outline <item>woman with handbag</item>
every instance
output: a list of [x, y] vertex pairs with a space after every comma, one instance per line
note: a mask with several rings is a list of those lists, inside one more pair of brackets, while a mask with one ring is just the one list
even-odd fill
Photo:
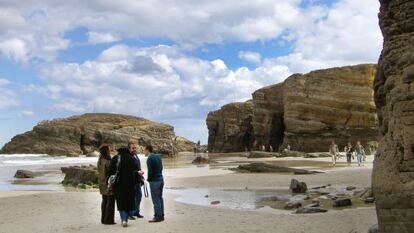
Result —
[[110, 147], [104, 144], [99, 150], [100, 154], [97, 165], [98, 170], [99, 182], [99, 189], [102, 196], [101, 211], [101, 223], [106, 225], [110, 225], [117, 224], [114, 222], [115, 204], [115, 198], [111, 190], [109, 190], [107, 183], [107, 178], [109, 175], [109, 171], [111, 160], [110, 151]]
[[111, 161], [109, 182], [112, 189], [115, 195], [116, 202], [118, 211], [119, 211], [122, 223], [122, 227], [127, 227], [128, 223], [129, 213], [135, 209], [135, 189], [134, 189], [136, 181], [135, 180], [135, 164], [133, 156], [135, 154], [134, 147], [136, 151], [136, 147], [134, 144], [130, 144], [128, 148], [122, 148], [118, 150], [118, 155], [113, 157]]

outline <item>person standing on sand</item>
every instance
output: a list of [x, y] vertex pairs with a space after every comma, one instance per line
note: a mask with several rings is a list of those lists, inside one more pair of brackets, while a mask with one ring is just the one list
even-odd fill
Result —
[[111, 190], [109, 190], [107, 183], [111, 161], [110, 151], [110, 147], [106, 145], [102, 145], [99, 150], [100, 154], [97, 164], [98, 173], [99, 189], [102, 196], [101, 209], [101, 223], [106, 225], [110, 225], [117, 224], [114, 222], [115, 204], [115, 198]]
[[[118, 211], [119, 211], [122, 223], [122, 227], [127, 227], [128, 223], [129, 213], [135, 209], [135, 179], [136, 167], [135, 162], [133, 156], [133, 148], [120, 148], [117, 155], [112, 158], [110, 167], [110, 171], [109, 175], [114, 175], [118, 172], [118, 182], [114, 186], [114, 192]], [[119, 166], [118, 165], [118, 158], [120, 159]]]
[[333, 168], [334, 166], [335, 168], [336, 164], [337, 156], [339, 152], [338, 146], [335, 142], [334, 140], [333, 140], [330, 146], [330, 147], [329, 151], [332, 157]]
[[143, 218], [143, 217], [140, 213], [140, 206], [142, 198], [142, 189], [141, 189], [144, 184], [144, 179], [143, 177], [144, 173], [141, 168], [141, 164], [140, 160], [138, 156], [138, 149], [136, 145], [132, 143], [128, 143], [128, 147], [130, 151], [133, 155], [135, 166], [135, 188], [134, 186], [135, 192], [135, 208], [132, 212], [131, 210], [129, 218], [131, 220], [135, 220], [135, 217], [139, 218]]
[[360, 141], [357, 141], [357, 145], [355, 147], [355, 151], [357, 155], [358, 166], [362, 166], [361, 165], [363, 162], [363, 157], [365, 156], [365, 152], [364, 148], [361, 144]]
[[145, 156], [147, 156], [147, 163], [148, 175], [147, 180], [150, 184], [151, 196], [154, 207], [154, 218], [148, 222], [155, 223], [164, 221], [164, 206], [163, 193], [164, 181], [162, 172], [163, 168], [162, 161], [160, 155], [153, 153], [153, 146], [149, 145], [145, 147], [144, 152]]
[[353, 153], [352, 148], [353, 150], [352, 145], [349, 141], [346, 147], [345, 145], [344, 152], [346, 153], [347, 163], [349, 165], [351, 165], [352, 157], [352, 151]]

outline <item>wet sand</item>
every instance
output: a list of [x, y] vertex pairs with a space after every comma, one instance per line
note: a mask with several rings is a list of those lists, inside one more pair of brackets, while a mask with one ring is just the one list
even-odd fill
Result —
[[[152, 232], [192, 232], [196, 233], [213, 232], [290, 232], [294, 233], [303, 232], [328, 232], [345, 233], [366, 232], [368, 228], [376, 222], [375, 207], [359, 208], [353, 208], [342, 210], [329, 210], [326, 214], [294, 215], [289, 211], [280, 211], [265, 207], [257, 209], [249, 205], [245, 208], [239, 208], [225, 205], [225, 199], [220, 199], [220, 192], [230, 191], [235, 192], [251, 191], [261, 193], [265, 192], [270, 193], [288, 189], [291, 177], [307, 182], [308, 187], [330, 184], [334, 187], [341, 189], [349, 185], [361, 188], [370, 186], [372, 163], [372, 155], [364, 167], [359, 167], [354, 164], [349, 168], [342, 160], [336, 169], [329, 166], [329, 158], [306, 159], [300, 158], [252, 159], [230, 157], [220, 159], [219, 163], [208, 166], [189, 166], [187, 160], [181, 161], [166, 161], [166, 221], [159, 224], [150, 224], [145, 221], [151, 218], [152, 212], [151, 201], [147, 197], [143, 201], [142, 207], [146, 220], [138, 220], [130, 222], [130, 227], [122, 230], [119, 224], [112, 226], [103, 226], [99, 223], [100, 219], [100, 197], [97, 191], [77, 192], [0, 192], [0, 232], [112, 232], [116, 231], [133, 232], [143, 231]], [[311, 175], [273, 174], [238, 174], [230, 172], [224, 168], [233, 167], [238, 164], [253, 161], [267, 161], [277, 164], [291, 165], [295, 167], [317, 169], [326, 173]], [[193, 204], [188, 204], [188, 200], [182, 200], [187, 195], [205, 199], [203, 189], [211, 194], [203, 204], [196, 200]], [[224, 201], [217, 205], [209, 205], [209, 201]], [[243, 197], [236, 201], [243, 203]], [[120, 222], [118, 214], [115, 221]]]

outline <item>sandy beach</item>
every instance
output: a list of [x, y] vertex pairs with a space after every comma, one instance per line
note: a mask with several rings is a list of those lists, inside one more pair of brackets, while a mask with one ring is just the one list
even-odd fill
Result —
[[[191, 172], [185, 169], [185, 163], [179, 163], [172, 167], [166, 169], [166, 188], [165, 192], [166, 208], [166, 221], [158, 224], [150, 224], [146, 221], [152, 217], [152, 207], [150, 198], [144, 198], [142, 207], [145, 220], [130, 221], [130, 226], [124, 229], [120, 227], [119, 215], [116, 215], [117, 226], [104, 226], [100, 224], [100, 205], [101, 197], [97, 191], [72, 191], [68, 192], [56, 191], [0, 191], [0, 232], [4, 233], [17, 232], [115, 232], [192, 232], [196, 233], [213, 232], [268, 232], [287, 233], [312, 232], [319, 233], [324, 232], [347, 233], [366, 232], [369, 227], [376, 223], [375, 206], [337, 210], [330, 210], [326, 213], [318, 214], [296, 215], [290, 211], [276, 210], [267, 206], [260, 208], [246, 208], [240, 203], [234, 208], [227, 204], [224, 195], [222, 200], [219, 195], [214, 194], [231, 190], [239, 193], [264, 190], [268, 193], [287, 190], [292, 178], [306, 182], [311, 187], [329, 184], [338, 189], [351, 185], [360, 188], [369, 187], [371, 182], [372, 156], [369, 156], [366, 165], [360, 168], [354, 163], [350, 168], [342, 160], [335, 169], [329, 166], [329, 158], [306, 159], [300, 158], [281, 158], [263, 159], [227, 158], [226, 161], [211, 165], [207, 170], [205, 166], [190, 166]], [[325, 173], [310, 175], [273, 174], [242, 174], [230, 172], [222, 167], [224, 163], [233, 164], [265, 160], [276, 164], [291, 165], [295, 167], [310, 168], [324, 171]], [[197, 197], [209, 199], [206, 203], [212, 201], [222, 201], [222, 204], [214, 205], [202, 204], [190, 204], [179, 196], [203, 195], [203, 191], [211, 192], [211, 197]]]

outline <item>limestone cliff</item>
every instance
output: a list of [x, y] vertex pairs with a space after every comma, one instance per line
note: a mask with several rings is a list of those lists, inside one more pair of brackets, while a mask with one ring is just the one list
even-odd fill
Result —
[[[359, 140], [366, 144], [371, 141], [378, 141], [378, 119], [373, 97], [373, 83], [376, 71], [376, 65], [362, 65], [350, 66], [314, 71], [307, 74], [295, 74], [287, 78], [285, 82], [260, 89], [254, 92], [252, 104], [248, 103], [251, 110], [252, 122], [249, 134], [253, 135], [254, 149], [258, 149], [264, 145], [267, 149], [271, 147], [276, 150], [289, 144], [292, 150], [311, 152], [327, 151], [331, 140], [336, 140], [341, 148], [349, 141], [355, 142]], [[210, 113], [207, 122], [209, 130], [209, 147], [210, 151], [226, 152], [231, 151], [240, 151], [243, 147], [239, 143], [241, 135], [245, 135], [247, 127], [241, 127], [245, 122], [241, 119], [247, 116], [238, 114], [239, 110], [227, 107], [223, 109]], [[231, 135], [237, 135], [238, 140], [230, 139], [228, 130], [224, 130], [224, 122], [230, 122]], [[214, 122], [222, 122], [220, 129], [220, 124]]]
[[142, 145], [152, 144], [157, 151], [163, 154], [172, 155], [176, 152], [175, 148], [179, 142], [174, 141], [175, 135], [173, 127], [168, 125], [147, 120], [142, 118], [124, 115], [110, 114], [85, 114], [67, 118], [41, 122], [33, 128], [33, 130], [20, 135], [15, 136], [12, 140], [3, 147], [0, 153], [34, 153], [56, 155], [78, 156], [82, 154], [87, 154], [97, 149], [101, 144], [109, 144], [113, 149], [127, 145], [128, 142], [133, 142]]
[[373, 177], [373, 189], [376, 201], [379, 229], [380, 233], [390, 232], [394, 233], [413, 232], [414, 228], [414, 81], [414, 0], [380, 0], [381, 4], [379, 17], [380, 25], [384, 38], [383, 48], [379, 62], [377, 75], [375, 81], [375, 101], [379, 111], [380, 121], [380, 130], [383, 136], [376, 156]]
[[234, 103], [223, 106], [220, 110], [214, 111], [209, 113], [207, 119], [207, 126], [209, 131], [208, 148], [208, 152], [221, 152], [244, 151], [246, 146], [251, 146], [253, 137], [252, 133], [253, 129], [252, 125], [253, 107], [252, 100], [244, 103]]

